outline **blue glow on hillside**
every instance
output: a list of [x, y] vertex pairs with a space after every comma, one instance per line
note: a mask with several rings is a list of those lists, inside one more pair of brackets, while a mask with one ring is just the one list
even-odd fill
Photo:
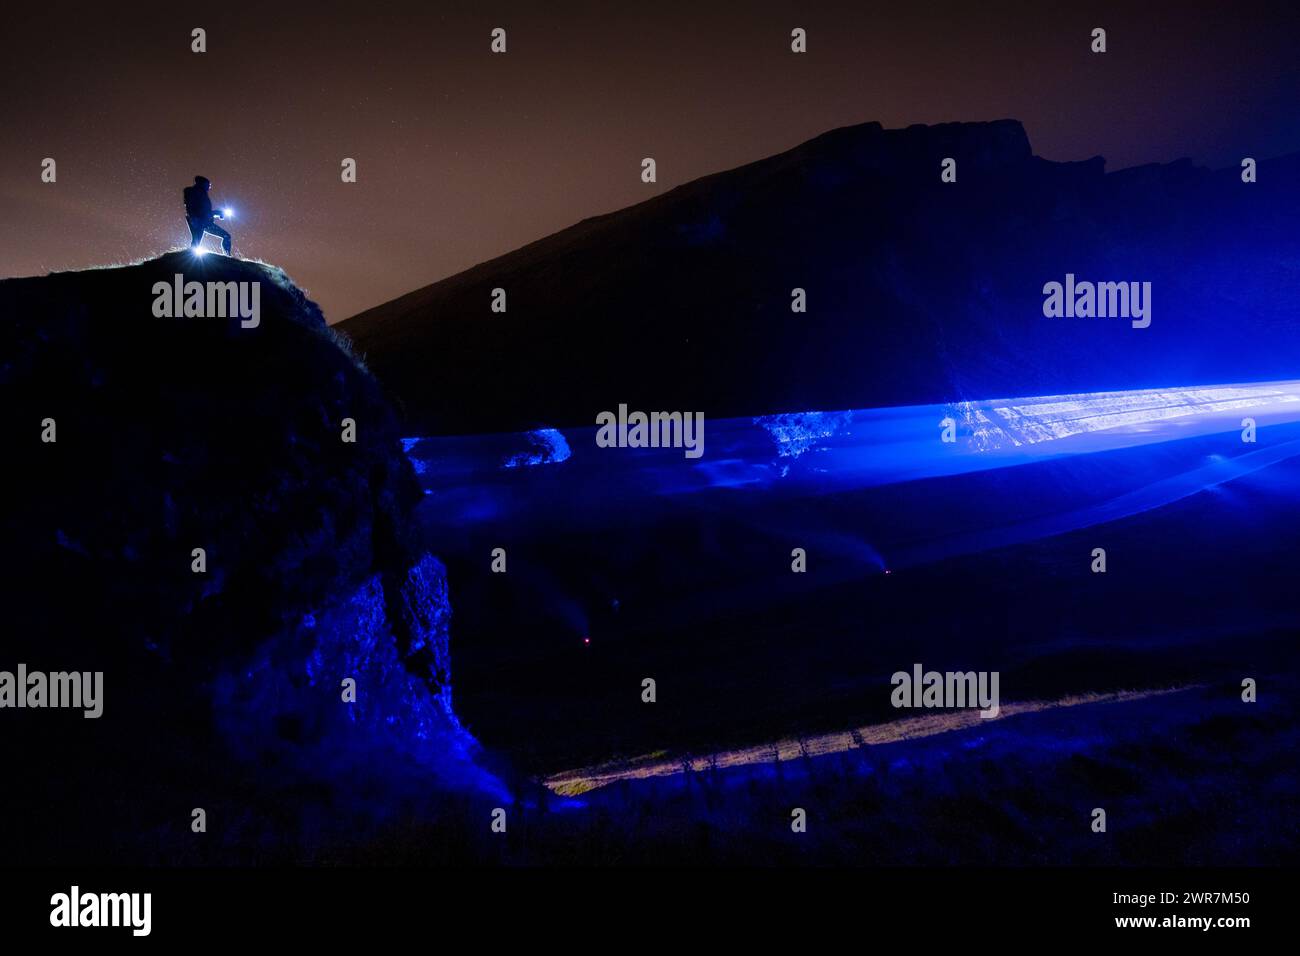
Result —
[[[571, 534], [614, 526], [653, 529], [656, 522], [684, 514], [680, 508], [748, 512], [765, 533], [809, 543], [858, 573], [878, 574], [977, 550], [1047, 537], [1158, 508], [1300, 455], [1300, 380], [1038, 396], [891, 408], [799, 412], [748, 418], [705, 420], [705, 457], [689, 460], [675, 448], [599, 448], [594, 427], [511, 434], [433, 437], [403, 441], [428, 498], [421, 517], [439, 538], [507, 527]], [[1027, 474], [1015, 479], [1021, 490], [994, 501], [984, 496], [931, 520], [924, 509], [903, 520], [845, 525], [832, 514], [818, 521], [806, 509], [777, 507], [782, 502], [896, 489], [920, 482], [1075, 460], [1080, 464], [1043, 481]], [[963, 495], [973, 486], [948, 483], [925, 494]], [[1256, 443], [1241, 441], [1244, 418], [1255, 421]], [[587, 625], [568, 613], [573, 634], [587, 634]], [[1085, 458], [1110, 453], [1102, 473]], [[563, 462], [563, 472], [540, 466]], [[946, 422], [953, 441], [942, 441]]]
[[776, 443], [778, 456], [796, 458], [811, 450], [817, 449], [819, 440], [831, 438], [851, 425], [853, 412], [810, 412], [788, 413], [754, 418], [753, 423], [766, 429]]
[[[1156, 440], [1239, 428], [1241, 411], [1288, 414], [1288, 406], [1300, 406], [1300, 381], [1259, 384], [1092, 393], [972, 403], [954, 406], [979, 450], [1010, 446], [1032, 445], [1095, 432], [1111, 432], [1118, 435], [1130, 432], [1153, 435]], [[1165, 432], [1160, 425], [1179, 419], [1180, 433]]]
[[[1240, 431], [1247, 416], [1261, 429], [1300, 421], [1300, 380], [1038, 396], [892, 408], [793, 412], [759, 417], [705, 420], [705, 457], [693, 461], [674, 448], [597, 448], [594, 428], [545, 429], [516, 435], [409, 438], [402, 443], [427, 490], [437, 491], [443, 505], [465, 504], [464, 519], [502, 519], [514, 508], [507, 494], [496, 492], [500, 472], [564, 462], [570, 487], [590, 486], [591, 500], [624, 500], [631, 496], [687, 494], [714, 488], [767, 489], [793, 494], [878, 486], [1019, 465], [1058, 457], [1095, 453]], [[1235, 439], [1225, 442], [1224, 454], [1248, 452], [1252, 447]], [[947, 421], [952, 422], [953, 442], [940, 440]]]
[[561, 431], [551, 428], [527, 432], [524, 436], [531, 446], [531, 451], [512, 454], [503, 462], [502, 467], [506, 468], [527, 467], [545, 464], [554, 464], [566, 461], [572, 455], [569, 446]]

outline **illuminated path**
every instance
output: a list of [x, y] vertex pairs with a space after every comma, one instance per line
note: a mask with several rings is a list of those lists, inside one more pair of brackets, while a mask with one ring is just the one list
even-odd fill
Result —
[[[664, 527], [691, 528], [690, 522], [728, 521], [751, 549], [797, 544], [818, 555], [817, 586], [822, 587], [1055, 536], [1153, 510], [1300, 455], [1300, 380], [987, 400], [968, 403], [788, 414], [706, 421], [703, 458], [688, 459], [681, 448], [597, 448], [594, 427], [500, 434], [405, 439], [408, 453], [428, 498], [418, 517], [449, 559], [457, 543], [477, 555], [488, 537], [506, 533], [516, 540], [580, 542], [565, 560], [597, 564], [609, 529], [648, 538]], [[714, 580], [708, 596], [714, 612], [751, 609], [764, 600], [781, 600], [783, 582], [759, 596], [746, 576]], [[561, 573], [537, 560], [525, 566], [540, 599], [572, 605], [573, 628], [585, 630], [582, 594], [554, 582]], [[682, 602], [656, 602], [641, 623], [658, 627], [685, 625], [700, 609]], [[1257, 443], [1241, 441], [1242, 419], [1256, 421]], [[962, 477], [1007, 471], [1007, 481], [987, 482]], [[946, 418], [955, 425], [955, 442], [940, 440]], [[940, 496], [953, 507], [932, 506]]]
[[[594, 428], [545, 429], [529, 433], [406, 439], [407, 451], [435, 508], [429, 519], [443, 528], [499, 527], [571, 530], [654, 523], [670, 512], [752, 508], [756, 519], [780, 529], [779, 499], [836, 494], [1196, 439], [1207, 439], [1209, 455], [1135, 468], [1094, 493], [1062, 494], [1051, 515], [1031, 518], [983, 500], [971, 500], [969, 528], [958, 525], [890, 544], [889, 567], [899, 567], [1072, 531], [1161, 506], [1300, 454], [1295, 429], [1275, 429], [1300, 423], [1300, 380], [992, 400], [957, 404], [786, 414], [706, 422], [703, 458], [687, 459], [680, 448], [597, 448]], [[1242, 419], [1256, 421], [1257, 444], [1241, 441]], [[953, 421], [956, 441], [941, 442], [941, 421]], [[869, 533], [867, 528], [841, 527], [846, 535]]]
[[[1255, 419], [1258, 428], [1300, 421], [1300, 381], [1277, 382], [1033, 397], [939, 405], [766, 416], [751, 420], [770, 434], [783, 480], [832, 481], [837, 476], [859, 487], [988, 470], [1059, 457], [1108, 451], [1224, 433], [1240, 433], [1244, 417]], [[941, 422], [950, 419], [955, 424], [956, 442], [940, 441]], [[735, 463], [734, 482], [744, 484], [747, 462], [743, 457]], [[1237, 440], [1239, 451], [1249, 447]], [[725, 462], [716, 471], [725, 475]]]
[[[408, 453], [431, 493], [539, 470], [563, 469], [572, 480], [597, 482], [604, 496], [631, 494], [679, 494], [719, 487], [760, 487], [793, 492], [813, 486], [865, 487], [1005, 467], [1062, 456], [1092, 453], [1240, 431], [1243, 417], [1253, 418], [1261, 430], [1270, 425], [1300, 422], [1300, 381], [1277, 382], [1047, 396], [934, 405], [822, 412], [817, 411], [706, 421], [703, 458], [687, 459], [680, 448], [596, 448], [596, 428], [542, 429], [531, 433], [405, 439]], [[957, 439], [949, 444], [940, 440], [942, 420], [953, 420]]]
[[861, 727], [853, 730], [807, 737], [787, 738], [768, 744], [710, 754], [700, 757], [676, 757], [648, 756], [555, 774], [542, 781], [555, 794], [574, 797], [619, 781], [671, 776], [677, 774], [794, 761], [931, 736], [994, 722], [1010, 716], [1067, 708], [1085, 704], [1122, 702], [1183, 692], [1199, 685], [1171, 689], [1076, 695], [1053, 701], [1030, 701], [1002, 704], [998, 718], [981, 718], [977, 710], [946, 711]]

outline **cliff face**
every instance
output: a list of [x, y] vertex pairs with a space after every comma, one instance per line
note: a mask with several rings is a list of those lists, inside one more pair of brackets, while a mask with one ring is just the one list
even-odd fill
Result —
[[[425, 432], [498, 430], [591, 424], [598, 411], [618, 407], [697, 410], [716, 416], [960, 401], [985, 398], [1293, 377], [1300, 351], [1294, 319], [1295, 263], [1300, 256], [1300, 157], [1259, 163], [1258, 182], [1243, 184], [1238, 168], [1212, 172], [1184, 162], [1105, 174], [1103, 159], [1060, 164], [1035, 157], [1019, 122], [1001, 121], [885, 130], [875, 123], [832, 131], [783, 154], [689, 183], [639, 205], [593, 219], [356, 316], [339, 326]], [[1125, 320], [1045, 319], [1043, 286], [1071, 274], [1091, 282], [1151, 282], [1154, 309], [1151, 327], [1135, 330]], [[791, 312], [792, 289], [806, 290], [807, 312]], [[944, 158], [956, 159], [956, 183], [939, 178]], [[507, 293], [505, 314], [490, 309], [497, 288]]]
[[[104, 715], [96, 721], [53, 711], [9, 711], [1, 743], [37, 785], [23, 798], [68, 803], [72, 833], [21, 834], [33, 851], [57, 856], [59, 846], [107, 847], [115, 834], [156, 826], [165, 837], [153, 851], [191, 857], [189, 811], [229, 804], [235, 785], [248, 788], [240, 819], [258, 817], [257, 800], [310, 779], [332, 788], [349, 765], [395, 748], [429, 767], [451, 752], [457, 762], [471, 745], [451, 714], [447, 630], [450, 611], [444, 572], [406, 533], [406, 515], [421, 495], [401, 447], [396, 416], [376, 383], [325, 324], [319, 310], [280, 270], [256, 263], [180, 252], [137, 265], [0, 282], [0, 385], [5, 391], [3, 426], [14, 490], [0, 525], [8, 557], [3, 583], [8, 628], [0, 670], [103, 671]], [[159, 318], [157, 283], [172, 284], [190, 282], [257, 283], [259, 315], [251, 318]], [[120, 805], [86, 808], [76, 796], [103, 774], [121, 779]], [[356, 681], [355, 702], [344, 700], [343, 680]]]

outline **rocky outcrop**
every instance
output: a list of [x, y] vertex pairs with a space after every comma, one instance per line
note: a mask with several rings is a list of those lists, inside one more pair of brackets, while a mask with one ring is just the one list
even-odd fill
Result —
[[[280, 270], [258, 263], [181, 252], [131, 266], [0, 282], [0, 387], [4, 388], [3, 429], [15, 495], [0, 520], [8, 566], [2, 583], [8, 622], [3, 661], [50, 671], [103, 671], [104, 714], [95, 722], [53, 713], [7, 712], [0, 728], [0, 746], [33, 784], [19, 799], [61, 808], [38, 819], [73, 821], [65, 830], [23, 829], [11, 839], [43, 860], [79, 846], [78, 860], [109, 853], [121, 833], [157, 832], [159, 843], [135, 853], [193, 857], [189, 813], [202, 806], [228, 842], [235, 826], [267, 825], [240, 841], [246, 846], [292, 844], [296, 820], [268, 823], [287, 788], [346, 805], [358, 789], [347, 778], [362, 764], [370, 781], [367, 816], [415, 778], [490, 785], [472, 772], [473, 744], [451, 714], [447, 584], [441, 565], [408, 536], [407, 515], [421, 495], [401, 446], [397, 417], [375, 380], [327, 327], [317, 307]], [[257, 284], [258, 319], [159, 317], [154, 287], [180, 282]], [[341, 690], [345, 678], [356, 682], [352, 701]], [[0, 827], [24, 818], [17, 810]]]

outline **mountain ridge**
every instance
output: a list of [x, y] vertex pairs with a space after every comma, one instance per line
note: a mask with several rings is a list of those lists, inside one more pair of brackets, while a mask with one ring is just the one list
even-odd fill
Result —
[[[1243, 183], [1237, 170], [1208, 171], [1185, 160], [1106, 173], [1102, 157], [1064, 164], [1036, 157], [1020, 122], [1001, 120], [886, 130], [876, 122], [832, 130], [790, 150], [684, 184], [636, 205], [585, 221], [338, 323], [420, 433], [494, 431], [590, 423], [601, 410], [618, 407], [691, 410], [717, 416], [963, 401], [980, 398], [1290, 378], [1300, 354], [1291, 304], [1300, 205], [1300, 156], [1261, 162], [1258, 183]], [[1071, 274], [1082, 280], [1151, 282], [1155, 323], [1139, 331], [1122, 322], [1046, 319], [1043, 312], [1044, 285]], [[1247, 348], [1233, 330], [1273, 336], [1272, 349]], [[957, 182], [941, 182], [941, 160], [956, 159]], [[790, 311], [795, 288], [806, 290], [807, 312]], [[493, 289], [506, 290], [506, 312], [491, 311]]]

